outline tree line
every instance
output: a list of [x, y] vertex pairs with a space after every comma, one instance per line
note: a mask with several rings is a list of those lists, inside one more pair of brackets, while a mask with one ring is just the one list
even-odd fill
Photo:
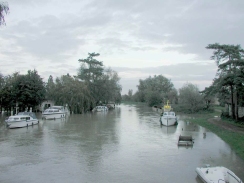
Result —
[[55, 105], [61, 105], [63, 106], [67, 104], [70, 110], [75, 113], [82, 113], [90, 110], [97, 105], [104, 104], [111, 102], [118, 104], [121, 102], [121, 86], [119, 83], [120, 79], [117, 73], [110, 68], [105, 68], [102, 62], [95, 59], [100, 54], [96, 53], [88, 53], [89, 56], [85, 59], [79, 59], [80, 65], [77, 75], [73, 76], [67, 74], [55, 79], [50, 75], [47, 82], [44, 82], [43, 80], [36, 70], [30, 70], [24, 75], [17, 72], [13, 73], [12, 75], [4, 76], [0, 73], [0, 106], [2, 112], [2, 108], [9, 111], [18, 105], [19, 110], [23, 111], [27, 107], [32, 107], [34, 111], [43, 101], [48, 100], [54, 101]]
[[139, 85], [137, 86], [138, 90], [133, 95], [133, 90], [129, 89], [128, 94], [122, 96], [122, 100], [125, 101], [146, 102], [149, 107], [154, 106], [161, 107], [169, 101], [172, 106], [173, 106], [174, 110], [189, 113], [197, 112], [204, 109], [207, 109], [204, 99], [197, 85], [190, 83], [185, 83], [182, 88], [177, 91], [172, 82], [167, 78], [162, 75], [156, 75], [152, 77], [150, 76], [144, 80], [139, 80]]

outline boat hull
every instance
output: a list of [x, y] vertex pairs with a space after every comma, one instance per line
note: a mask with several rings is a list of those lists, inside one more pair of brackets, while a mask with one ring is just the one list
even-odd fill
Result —
[[39, 121], [35, 119], [27, 121], [12, 121], [10, 122], [6, 121], [6, 124], [8, 128], [19, 128], [31, 126], [35, 125], [39, 123]]
[[100, 112], [104, 112], [108, 111], [108, 108], [105, 106], [96, 106], [93, 110], [93, 111]]
[[196, 168], [196, 172], [203, 182], [208, 183], [217, 183], [221, 182], [236, 183], [243, 183], [232, 171], [224, 167], [208, 167], [206, 168]]
[[162, 116], [160, 119], [161, 124], [165, 126], [172, 126], [177, 124], [177, 118], [175, 117]]
[[56, 119], [65, 118], [66, 117], [66, 113], [47, 113], [49, 114], [43, 113], [42, 116], [42, 118], [47, 119]]

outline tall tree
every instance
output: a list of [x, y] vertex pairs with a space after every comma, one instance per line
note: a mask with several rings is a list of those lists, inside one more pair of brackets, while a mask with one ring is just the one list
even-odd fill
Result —
[[104, 68], [103, 67], [103, 62], [97, 60], [94, 58], [100, 55], [99, 53], [88, 53], [89, 56], [85, 59], [80, 59], [78, 60], [81, 64], [80, 68], [78, 72], [78, 77], [86, 83], [91, 93], [94, 97], [96, 101], [96, 103], [99, 103], [101, 99], [99, 94], [101, 93], [101, 82], [99, 81], [103, 75]]
[[217, 43], [213, 44], [210, 44], [205, 48], [214, 50], [213, 55], [211, 59], [215, 60], [218, 67], [218, 71], [216, 75], [217, 78], [215, 79], [214, 84], [217, 88], [217, 92], [219, 93], [224, 90], [225, 95], [228, 91], [230, 93], [230, 97], [232, 112], [232, 117], [237, 119], [238, 117], [238, 105], [240, 102], [238, 99], [239, 92], [240, 80], [238, 77], [242, 79], [241, 72], [238, 71], [244, 66], [244, 59], [243, 61], [244, 51], [240, 45], [227, 45], [225, 44], [221, 45]]
[[85, 80], [85, 81], [90, 83], [95, 81], [101, 76], [102, 76], [104, 68], [103, 67], [103, 62], [97, 60], [93, 57], [96, 57], [100, 55], [99, 53], [88, 53], [89, 56], [85, 59], [81, 59], [77, 60], [81, 63], [80, 71], [79, 69], [78, 76], [79, 78]]
[[9, 8], [8, 3], [4, 2], [0, 2], [0, 27], [2, 25], [6, 25], [5, 21], [5, 17], [4, 14], [8, 14], [9, 10]]
[[48, 79], [48, 82], [46, 84], [46, 99], [49, 100], [54, 100], [56, 95], [55, 85], [52, 75], [50, 75]]
[[105, 69], [102, 61], [98, 61], [98, 60], [94, 58], [100, 55], [99, 53], [88, 53], [88, 57], [85, 59], [80, 59], [78, 60], [81, 64], [77, 77], [83, 81], [84, 81], [96, 102], [97, 105], [101, 102], [106, 103], [110, 101], [120, 103], [121, 99], [121, 86], [119, 83], [120, 79], [117, 73], [110, 68]]

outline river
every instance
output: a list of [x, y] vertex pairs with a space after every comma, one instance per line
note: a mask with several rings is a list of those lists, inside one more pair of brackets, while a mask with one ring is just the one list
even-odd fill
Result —
[[[4, 122], [5, 115], [1, 117], [0, 130], [0, 183], [41, 183], [45, 182], [60, 183], [65, 183], [69, 182], [76, 183], [90, 182], [109, 183], [107, 182], [119, 183], [123, 182], [130, 183], [157, 183], [161, 182], [182, 183], [200, 183], [201, 181], [195, 171], [196, 167], [203, 166], [206, 164], [213, 166], [224, 166], [230, 169], [244, 181], [244, 161], [223, 141], [216, 135], [202, 127], [185, 120], [183, 116], [179, 116], [179, 125], [171, 127], [161, 126], [159, 122], [159, 114], [147, 106], [139, 105], [127, 105], [123, 104], [118, 106], [113, 110], [107, 112], [79, 114], [75, 114], [71, 115], [65, 119], [47, 120], [41, 120], [41, 114], [36, 114], [40, 120], [39, 124], [32, 127], [15, 129], [6, 129]], [[194, 146], [188, 146], [178, 147], [177, 142], [180, 135], [192, 135], [195, 140]], [[206, 132], [206, 136], [202, 134]]]

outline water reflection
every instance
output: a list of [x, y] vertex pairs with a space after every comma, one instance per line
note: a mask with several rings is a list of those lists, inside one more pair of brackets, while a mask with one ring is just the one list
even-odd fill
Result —
[[[8, 129], [4, 126], [3, 119], [1, 117], [0, 130], [0, 169], [1, 173], [0, 178], [0, 182], [55, 182], [63, 183], [68, 182], [159, 182], [186, 182], [190, 183], [201, 182], [197, 176], [195, 171], [196, 167], [208, 164], [215, 166], [220, 165], [225, 166], [231, 169], [244, 180], [242, 173], [243, 171], [244, 163], [229, 146], [225, 143], [217, 136], [204, 128], [185, 120], [184, 116], [177, 116], [180, 118], [178, 125], [169, 127], [161, 126], [159, 121], [160, 115], [147, 106], [141, 105], [120, 105], [114, 110], [103, 113], [88, 113], [81, 115], [71, 115], [65, 119], [47, 120], [42, 120], [39, 115], [40, 123], [28, 128], [12, 129]], [[177, 144], [179, 135], [191, 135], [195, 140], [193, 147], [187, 147], [179, 148]]]
[[169, 127], [161, 125], [162, 132], [167, 135], [174, 134], [176, 132], [177, 126], [167, 126]]

